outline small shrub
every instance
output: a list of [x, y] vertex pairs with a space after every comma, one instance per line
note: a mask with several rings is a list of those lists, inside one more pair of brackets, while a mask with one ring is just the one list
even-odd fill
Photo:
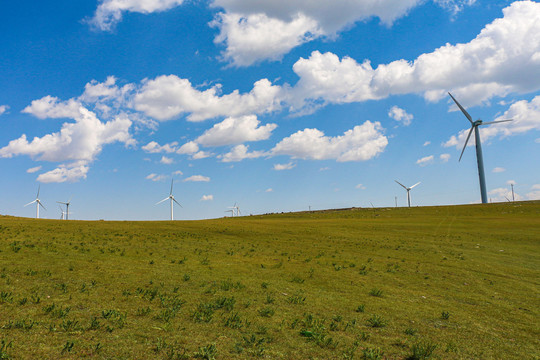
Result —
[[378, 360], [383, 358], [384, 352], [379, 348], [368, 348], [370, 347], [363, 349], [362, 356], [361, 358], [364, 360]]
[[217, 354], [217, 349], [214, 343], [203, 347], [199, 347], [198, 351], [193, 354], [193, 357], [199, 359], [210, 360], [214, 360]]
[[260, 316], [265, 317], [271, 317], [275, 314], [275, 310], [269, 307], [265, 307], [265, 308], [259, 310], [258, 312]]
[[382, 297], [383, 295], [383, 291], [381, 289], [377, 288], [374, 288], [370, 290], [369, 295], [376, 297]]
[[365, 306], [366, 305], [362, 304], [358, 306], [355, 311], [361, 313], [363, 313], [365, 310]]
[[387, 323], [385, 319], [384, 319], [380, 316], [376, 314], [374, 314], [366, 321], [368, 321], [368, 325], [375, 328], [380, 328], [385, 327]]
[[444, 320], [448, 320], [450, 316], [450, 313], [447, 311], [442, 311], [441, 316], [442, 319]]
[[405, 333], [405, 334], [413, 336], [417, 334], [417, 329], [412, 328], [408, 328], [404, 331]]
[[407, 360], [425, 360], [430, 359], [433, 355], [433, 353], [437, 347], [437, 345], [432, 343], [428, 341], [423, 341], [425, 342], [418, 342], [414, 344], [411, 350], [412, 350], [412, 354], [405, 359]]

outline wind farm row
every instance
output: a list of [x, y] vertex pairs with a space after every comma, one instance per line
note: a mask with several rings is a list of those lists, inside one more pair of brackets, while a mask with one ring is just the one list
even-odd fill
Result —
[[[477, 164], [478, 170], [481, 200], [484, 204], [488, 202], [485, 174], [479, 127], [483, 125], [487, 125], [511, 121], [512, 119], [484, 122], [480, 119], [474, 120], [464, 107], [458, 101], [449, 91], [449, 95], [470, 123], [471, 127], [469, 131], [458, 161], [461, 161], [466, 148], [474, 130]], [[173, 192], [174, 179], [172, 179], [169, 195], [155, 204], [158, 205], [168, 200], [170, 203], [170, 220], [174, 220], [174, 204], [183, 207], [174, 197]], [[71, 199], [66, 202], [60, 201], [56, 201], [59, 205], [59, 209], [61, 213], [60, 219], [65, 220], [69, 220]], [[36, 218], [39, 218], [40, 207], [46, 209], [39, 197], [40, 193], [40, 185], [35, 200], [25, 205], [26, 206], [36, 203]], [[405, 189], [407, 194], [407, 201], [408, 207], [411, 207], [411, 198], [410, 191], [421, 183], [421, 181], [409, 187], [396, 180], [394, 181]], [[241, 211], [236, 201], [233, 206], [228, 207], [225, 213], [230, 213], [231, 217], [241, 215]], [[65, 211], [61, 206], [65, 205]], [[513, 193], [513, 184], [512, 186], [512, 195]], [[396, 199], [396, 207], [397, 205], [397, 197]]]

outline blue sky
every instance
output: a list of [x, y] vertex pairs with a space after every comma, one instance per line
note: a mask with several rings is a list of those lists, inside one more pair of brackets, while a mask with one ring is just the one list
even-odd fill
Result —
[[175, 207], [175, 219], [219, 218], [236, 202], [243, 214], [349, 207], [388, 206], [406, 206], [406, 192], [394, 180], [409, 186], [421, 181], [411, 192], [413, 205], [466, 204], [480, 201], [474, 146], [468, 147], [460, 163], [458, 159], [469, 124], [449, 99], [448, 90], [476, 117], [488, 121], [513, 118], [513, 122], [486, 126], [481, 131], [489, 199], [502, 202], [511, 197], [511, 182], [517, 199], [540, 199], [540, 3], [531, 1], [448, 0], [356, 1], [283, 0], [267, 1], [239, 0], [83, 0], [74, 2], [21, 0], [4, 4], [0, 17], [0, 214], [35, 217], [35, 205], [23, 206], [33, 200], [40, 185], [40, 198], [47, 209], [39, 217], [60, 218], [57, 201], [72, 199], [72, 219], [156, 220], [169, 218], [168, 203], [153, 205], [167, 196], [174, 178], [174, 196], [184, 207]]

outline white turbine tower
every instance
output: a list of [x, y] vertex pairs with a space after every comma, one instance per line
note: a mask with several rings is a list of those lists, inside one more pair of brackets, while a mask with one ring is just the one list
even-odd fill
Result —
[[408, 207], [411, 207], [410, 192], [410, 190], [414, 188], [415, 187], [421, 183], [419, 182], [410, 187], [407, 187], [396, 180], [394, 181], [397, 183], [405, 189], [406, 189], [407, 193], [408, 205]]
[[60, 219], [62, 220], [66, 219], [65, 218], [66, 211], [65, 213], [62, 208], [61, 208], [59, 204], [59, 210], [61, 211], [61, 215]]
[[38, 191], [35, 200], [25, 205], [25, 207], [35, 202], [36, 204], [36, 218], [40, 219], [39, 218], [39, 207], [42, 206], [45, 211], [46, 209], [41, 202], [39, 198], [40, 188], [40, 186], [38, 186]]
[[175, 199], [172, 193], [173, 189], [173, 180], [171, 180], [171, 187], [169, 196], [155, 204], [156, 205], [157, 205], [169, 199], [170, 201], [170, 213], [171, 221], [174, 220], [173, 213], [173, 202], [182, 207], [180, 203]]
[[239, 216], [240, 212], [239, 207], [236, 202], [235, 202], [233, 206], [228, 208], [233, 210], [229, 210], [227, 211], [231, 211], [231, 215], [234, 216]]
[[66, 211], [65, 213], [63, 212], [65, 215], [65, 220], [69, 220], [69, 213], [70, 215], [69, 209], [69, 205], [70, 207], [72, 197], [67, 201], [69, 202], [63, 202], [57, 201], [57, 203], [66, 205]]

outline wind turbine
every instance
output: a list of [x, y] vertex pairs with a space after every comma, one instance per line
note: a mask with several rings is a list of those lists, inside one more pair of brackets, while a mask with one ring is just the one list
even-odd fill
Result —
[[462, 157], [470, 137], [474, 129], [475, 134], [476, 153], [478, 168], [480, 186], [482, 203], [488, 203], [484, 169], [482, 152], [480, 136], [479, 130], [479, 126], [511, 121], [512, 119], [488, 122], [484, 122], [480, 119], [473, 121], [472, 117], [469, 114], [453, 96], [449, 91], [448, 93], [453, 100], [460, 109], [471, 124], [471, 127], [466, 140], [462, 151], [459, 160], [460, 161]]
[[410, 187], [407, 187], [396, 180], [394, 181], [399, 184], [401, 186], [406, 189], [407, 193], [408, 205], [408, 207], [411, 207], [410, 194], [410, 190], [414, 188], [415, 187], [421, 183], [419, 182]]
[[63, 220], [64, 220], [66, 212], [64, 212], [60, 205], [58, 206], [61, 212], [61, 216], [60, 219]]
[[57, 203], [66, 205], [65, 220], [69, 220], [69, 206], [71, 203], [71, 201], [72, 197], [67, 201], [69, 202], [63, 202], [57, 201]]
[[25, 205], [25, 207], [35, 202], [36, 204], [36, 218], [40, 219], [39, 218], [39, 206], [43, 207], [44, 210], [46, 210], [46, 209], [41, 202], [39, 198], [40, 188], [40, 184], [38, 187], [38, 191], [35, 200]]
[[169, 196], [155, 204], [156, 205], [157, 205], [169, 199], [170, 199], [170, 211], [171, 221], [174, 220], [173, 215], [173, 202], [177, 204], [181, 207], [182, 207], [180, 203], [175, 199], [172, 193], [173, 189], [173, 180], [171, 180], [171, 187]]
[[229, 212], [231, 213], [231, 217], [235, 216], [234, 215], [234, 210], [230, 209], [232, 210], [227, 210], [225, 211], [226, 213]]
[[235, 216], [236, 213], [236, 216], [239, 216], [240, 212], [239, 207], [238, 207], [236, 202], [235, 201], [234, 206], [228, 208], [231, 209], [233, 209], [228, 211], [232, 211], [232, 216]]

